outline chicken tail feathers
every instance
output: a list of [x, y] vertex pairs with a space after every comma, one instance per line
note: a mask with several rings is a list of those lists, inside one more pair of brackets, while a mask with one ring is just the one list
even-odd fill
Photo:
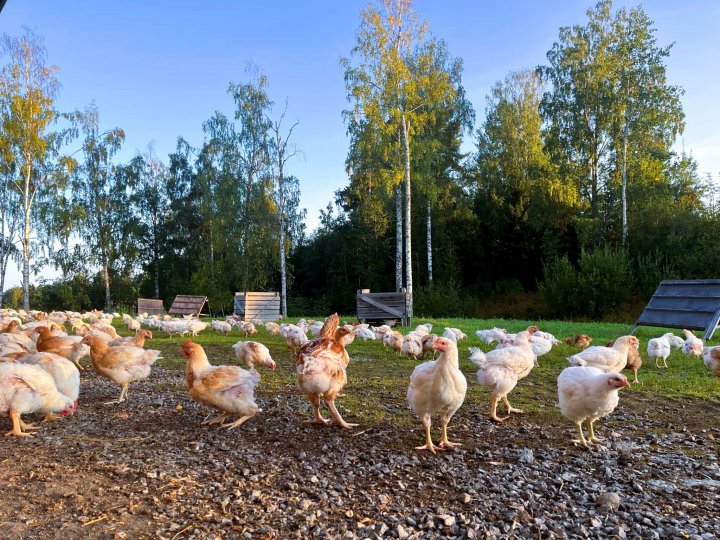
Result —
[[318, 336], [324, 338], [329, 339], [333, 339], [340, 322], [338, 314], [334, 313], [328, 317], [322, 327]]
[[484, 353], [481, 349], [472, 347], [469, 350], [471, 354], [470, 359], [473, 363], [477, 365], [479, 369], [484, 369], [487, 365], [487, 360]]
[[587, 362], [583, 359], [579, 357], [576, 355], [566, 358], [571, 365], [572, 366], [580, 367], [588, 365], [587, 364]]

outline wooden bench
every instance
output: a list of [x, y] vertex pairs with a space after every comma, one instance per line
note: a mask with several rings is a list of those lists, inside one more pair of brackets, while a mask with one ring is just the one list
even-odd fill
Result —
[[169, 311], [170, 315], [189, 315], [196, 316], [205, 315], [210, 316], [208, 300], [206, 296], [186, 295], [177, 295]]
[[672, 328], [696, 330], [704, 330], [704, 340], [711, 339], [720, 319], [720, 280], [664, 280], [660, 284], [632, 329], [631, 334], [639, 326], [667, 327]]
[[147, 313], [149, 315], [164, 315], [166, 312], [163, 303], [162, 299], [155, 299], [137, 298], [137, 314]]
[[254, 319], [259, 319], [265, 321], [274, 321], [279, 319], [280, 315], [280, 297], [278, 292], [236, 292], [234, 299], [234, 315], [242, 315], [243, 319], [247, 321]]
[[357, 314], [358, 320], [364, 323], [368, 321], [382, 321], [387, 322], [392, 320], [396, 320], [400, 321], [402, 326], [409, 326], [411, 322], [408, 316], [407, 307], [409, 298], [404, 288], [401, 292], [371, 293], [369, 289], [361, 289], [357, 291]]

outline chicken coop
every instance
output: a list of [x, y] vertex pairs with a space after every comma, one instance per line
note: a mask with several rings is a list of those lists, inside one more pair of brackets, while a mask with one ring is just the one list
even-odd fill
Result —
[[399, 292], [389, 292], [371, 293], [369, 289], [359, 289], [356, 296], [357, 304], [357, 317], [362, 323], [374, 321], [381, 321], [386, 324], [394, 322], [400, 322], [402, 326], [409, 326], [411, 322], [409, 317], [407, 308], [409, 300], [409, 296], [404, 288]]
[[259, 319], [265, 321], [274, 321], [279, 319], [280, 315], [280, 296], [278, 292], [236, 292], [234, 299], [234, 314], [242, 317], [243, 320]]
[[155, 299], [137, 298], [137, 314], [147, 313], [149, 315], [163, 315], [166, 313], [162, 299]]
[[203, 315], [210, 316], [209, 304], [207, 296], [183, 295], [177, 295], [174, 300], [172, 305], [168, 313], [172, 315], [183, 315], [199, 316]]
[[664, 280], [660, 284], [632, 329], [633, 334], [638, 326], [664, 327], [694, 330], [704, 330], [704, 340], [711, 339], [720, 319], [720, 280]]

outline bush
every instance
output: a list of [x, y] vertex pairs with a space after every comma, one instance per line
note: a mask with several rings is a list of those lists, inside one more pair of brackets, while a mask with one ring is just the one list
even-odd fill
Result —
[[435, 283], [428, 287], [420, 287], [414, 291], [413, 306], [414, 315], [417, 317], [460, 317], [464, 316], [463, 309], [463, 304], [458, 284], [455, 281], [451, 280], [443, 283]]
[[538, 287], [543, 306], [543, 311], [547, 317], [566, 317], [580, 314], [581, 309], [578, 300], [579, 277], [577, 272], [566, 256], [554, 259], [544, 265], [544, 278]]

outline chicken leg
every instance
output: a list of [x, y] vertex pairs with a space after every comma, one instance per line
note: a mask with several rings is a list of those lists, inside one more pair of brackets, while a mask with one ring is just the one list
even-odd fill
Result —
[[595, 436], [594, 429], [594, 424], [595, 420], [589, 422], [589, 441], [592, 443], [598, 444], [606, 439], [599, 437]]
[[508, 415], [511, 413], [516, 413], [520, 414], [524, 413], [524, 410], [520, 409], [513, 408], [510, 404], [507, 397], [507, 394], [501, 398], [507, 407], [508, 411]]
[[248, 415], [244, 416], [233, 422], [228, 424], [222, 424], [221, 427], [225, 427], [229, 430], [239, 426], [249, 419], [253, 417], [255, 414], [251, 414], [253, 415]]
[[442, 433], [441, 440], [439, 446], [443, 448], [451, 448], [463, 445], [460, 443], [452, 442], [448, 440], [447, 435], [447, 421], [444, 420], [442, 426]]
[[204, 420], [201, 425], [210, 425], [224, 422], [227, 417], [227, 413], [224, 412], [218, 416], [214, 418]]
[[313, 409], [314, 414], [315, 418], [310, 420], [306, 420], [302, 423], [311, 424], [320, 424], [327, 425], [330, 421], [323, 418], [320, 413], [320, 399], [318, 395], [314, 394], [312, 395], [308, 395], [308, 398], [311, 402]]
[[128, 387], [128, 383], [126, 383], [121, 386], [121, 392], [119, 397], [118, 400], [106, 402], [103, 404], [108, 405], [117, 404], [121, 403], [126, 400], [126, 398]]
[[581, 420], [577, 422], [576, 423], [576, 427], [577, 426], [580, 439], [573, 439], [572, 442], [576, 445], [580, 444], [581, 445], [586, 447], [590, 447], [588, 442], [585, 438], [583, 433], [582, 426], [583, 421]]
[[492, 395], [490, 402], [490, 413], [489, 415], [491, 419], [497, 422], [503, 422], [509, 418], [509, 415], [500, 419], [497, 415], [497, 406], [498, 396]]
[[423, 423], [425, 428], [426, 438], [426, 444], [422, 446], [415, 447], [416, 450], [429, 450], [433, 453], [437, 453], [437, 451], [442, 451], [443, 448], [436, 446], [432, 441], [430, 432], [431, 422], [429, 414], [423, 417]]
[[9, 412], [9, 415], [12, 421], [13, 425], [13, 429], [10, 431], [5, 433], [4, 436], [12, 436], [33, 437], [34, 434], [30, 433], [23, 432], [21, 428], [24, 426], [28, 429], [38, 429], [31, 424], [26, 424], [20, 419], [20, 415], [18, 412], [11, 409]]
[[349, 423], [345, 422], [336, 407], [333, 400], [326, 400], [326, 404], [330, 409], [332, 413], [333, 418], [332, 422], [342, 427], [348, 429], [359, 425], [355, 423]]

